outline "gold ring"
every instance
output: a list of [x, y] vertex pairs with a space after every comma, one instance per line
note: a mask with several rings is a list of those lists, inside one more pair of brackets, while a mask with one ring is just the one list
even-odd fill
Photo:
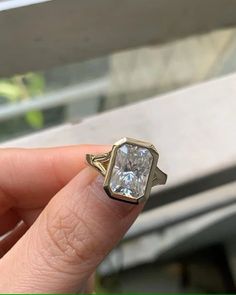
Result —
[[106, 153], [96, 155], [88, 154], [86, 155], [86, 159], [89, 164], [95, 168], [105, 177], [103, 186], [108, 196], [114, 199], [131, 203], [137, 204], [148, 199], [152, 186], [165, 184], [168, 176], [158, 168], [157, 165], [159, 155], [155, 147], [150, 143], [128, 138], [123, 138], [115, 143], [110, 151]]

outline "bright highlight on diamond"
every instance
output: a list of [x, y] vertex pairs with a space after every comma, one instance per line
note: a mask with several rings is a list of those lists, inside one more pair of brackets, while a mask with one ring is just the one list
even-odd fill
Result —
[[144, 195], [152, 165], [153, 157], [149, 150], [146, 148], [131, 144], [126, 143], [119, 147], [117, 151], [115, 162], [112, 171], [109, 185], [110, 189], [113, 193], [122, 195], [126, 196], [130, 196], [138, 199]]

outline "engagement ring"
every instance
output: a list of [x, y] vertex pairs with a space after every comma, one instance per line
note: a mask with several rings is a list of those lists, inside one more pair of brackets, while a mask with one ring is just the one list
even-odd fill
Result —
[[104, 177], [104, 182], [103, 187], [109, 197], [122, 201], [137, 204], [148, 199], [152, 186], [165, 184], [168, 176], [158, 168], [157, 165], [159, 155], [155, 147], [150, 143], [128, 138], [123, 138], [114, 144], [110, 152], [96, 155], [87, 154], [86, 157], [88, 163], [99, 171]]

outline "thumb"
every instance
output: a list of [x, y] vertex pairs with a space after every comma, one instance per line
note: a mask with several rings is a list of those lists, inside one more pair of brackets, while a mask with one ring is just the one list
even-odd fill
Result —
[[78, 292], [84, 289], [84, 285], [98, 265], [123, 236], [134, 221], [142, 208], [142, 205], [134, 205], [123, 203], [110, 199], [105, 193], [102, 187], [102, 180], [94, 169], [87, 167], [80, 172], [75, 178], [58, 193], [52, 199], [33, 225], [28, 231], [8, 253], [3, 258], [0, 263], [0, 271], [1, 275], [0, 290], [5, 292], [16, 293], [55, 293], [71, 293]]

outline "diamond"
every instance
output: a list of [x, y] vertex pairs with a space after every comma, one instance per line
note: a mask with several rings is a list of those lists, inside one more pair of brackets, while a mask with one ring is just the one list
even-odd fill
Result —
[[110, 183], [109, 185], [112, 192], [118, 194], [126, 196], [130, 196], [138, 199], [144, 195], [152, 165], [153, 157], [148, 148], [147, 148], [132, 144], [124, 144], [118, 148], [115, 161], [114, 166], [111, 173]]

